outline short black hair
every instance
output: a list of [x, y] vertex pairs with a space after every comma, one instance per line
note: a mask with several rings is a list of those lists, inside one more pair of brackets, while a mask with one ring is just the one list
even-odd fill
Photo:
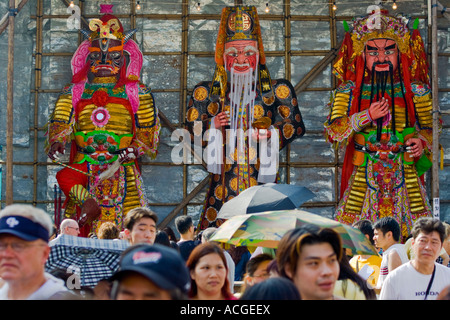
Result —
[[270, 255], [265, 253], [261, 253], [250, 259], [247, 263], [246, 268], [246, 272], [249, 276], [253, 276], [254, 273], [257, 269], [260, 264], [266, 261], [272, 261], [274, 258]]
[[145, 217], [153, 220], [156, 224], [158, 220], [158, 217], [156, 213], [147, 207], [138, 207], [131, 209], [126, 215], [126, 216], [124, 220], [124, 227], [129, 230], [131, 231], [133, 228], [136, 222]]
[[180, 234], [184, 234], [188, 231], [191, 226], [193, 226], [193, 222], [191, 217], [187, 215], [182, 215], [184, 216], [180, 216], [175, 219], [175, 225], [177, 230]]
[[411, 233], [414, 239], [416, 239], [419, 234], [420, 233], [429, 234], [433, 232], [434, 231], [438, 232], [441, 242], [442, 243], [444, 242], [446, 234], [445, 226], [444, 225], [439, 219], [435, 218], [427, 217], [429, 218], [423, 217], [417, 220], [414, 224], [412, 228]]
[[392, 232], [393, 237], [395, 241], [399, 241], [401, 233], [400, 226], [396, 219], [395, 219], [391, 217], [385, 217], [375, 222], [374, 227], [374, 229], [377, 229], [382, 231], [383, 235], [390, 231]]
[[374, 234], [374, 230], [372, 222], [369, 220], [363, 220], [365, 219], [355, 222], [352, 226], [355, 228], [359, 229], [364, 235], [368, 235], [371, 243], [374, 244], [374, 239], [373, 241]]

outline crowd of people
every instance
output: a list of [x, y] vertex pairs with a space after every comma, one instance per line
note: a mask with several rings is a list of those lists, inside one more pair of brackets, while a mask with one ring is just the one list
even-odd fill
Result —
[[[234, 249], [210, 240], [217, 228], [208, 228], [197, 234], [190, 216], [180, 216], [174, 222], [180, 238], [169, 228], [157, 229], [158, 216], [151, 210], [143, 207], [131, 210], [125, 219], [125, 227], [122, 232], [113, 224], [105, 223], [92, 238], [129, 241], [129, 246], [121, 253], [118, 270], [109, 278], [101, 280], [92, 290], [77, 291], [69, 288], [63, 280], [45, 269], [45, 265], [52, 249], [51, 242], [53, 222], [45, 211], [29, 205], [14, 204], [5, 207], [0, 213], [0, 300], [57, 300], [76, 299], [141, 300], [152, 299], [175, 300], [394, 300], [449, 300], [450, 274], [449, 262], [450, 242], [450, 226], [434, 218], [421, 218], [416, 221], [406, 245], [400, 242], [400, 227], [394, 218], [386, 217], [374, 223], [365, 220], [354, 224], [380, 251], [380, 255], [355, 255], [343, 245], [340, 235], [332, 229], [324, 228], [309, 224], [287, 231], [280, 241], [277, 249], [271, 252], [246, 248], [238, 254], [232, 254]], [[67, 219], [61, 223], [58, 238], [62, 235], [79, 236], [79, 226], [75, 220]], [[245, 270], [241, 275], [238, 265]], [[236, 286], [237, 281], [243, 285]]]

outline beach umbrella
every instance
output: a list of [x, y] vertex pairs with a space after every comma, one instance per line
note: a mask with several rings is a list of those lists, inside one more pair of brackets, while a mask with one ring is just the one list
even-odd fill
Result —
[[101, 280], [111, 277], [117, 270], [119, 266], [120, 255], [130, 244], [126, 241], [122, 240], [98, 239], [79, 237], [67, 235], [62, 235], [49, 243], [51, 249], [50, 254], [45, 266], [46, 272], [59, 271], [64, 271], [67, 273], [72, 273], [79, 277], [81, 287], [88, 287], [93, 288]]
[[218, 214], [218, 218], [224, 219], [228, 219], [234, 216], [246, 214], [277, 210], [287, 210], [297, 208], [305, 202], [311, 199], [315, 196], [308, 188], [300, 186], [287, 184], [282, 184], [269, 183], [251, 187], [243, 191], [237, 196], [223, 204]]
[[231, 244], [237, 246], [247, 246], [273, 248], [277, 248], [279, 242], [285, 233], [292, 229], [299, 227], [306, 224], [313, 224], [322, 227], [331, 228], [339, 234], [343, 242], [343, 247], [351, 250], [353, 254], [359, 254], [378, 255], [377, 251], [361, 231], [350, 226], [325, 217], [302, 210], [296, 209], [292, 210], [270, 211], [269, 212], [241, 215], [233, 217], [224, 222], [216, 231], [210, 239], [212, 241]]

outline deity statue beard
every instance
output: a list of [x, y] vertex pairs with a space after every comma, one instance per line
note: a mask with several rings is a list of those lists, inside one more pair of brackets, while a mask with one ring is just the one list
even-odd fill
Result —
[[[391, 86], [393, 85], [394, 72], [392, 63], [389, 61], [385, 62], [375, 62], [372, 67], [371, 74], [371, 101], [379, 101], [384, 95], [386, 91], [387, 84], [389, 79]], [[388, 65], [389, 70], [385, 71], [376, 71], [378, 65]], [[375, 93], [374, 91], [375, 88]]]
[[[384, 62], [375, 62], [372, 67], [371, 74], [371, 89], [370, 104], [374, 101], [379, 101], [386, 96], [385, 95], [388, 79], [389, 77], [391, 95], [390, 104], [393, 112], [395, 112], [394, 103], [394, 71], [393, 64], [389, 61]], [[381, 140], [382, 129], [383, 125], [383, 118], [377, 120], [377, 141]], [[389, 69], [388, 71], [376, 71], [376, 67], [379, 65], [388, 65]], [[395, 133], [395, 118], [392, 124], [392, 129]]]
[[243, 112], [239, 113], [239, 109], [241, 106], [247, 108], [245, 114], [246, 112], [250, 125], [253, 121], [253, 115], [254, 103], [256, 98], [257, 72], [259, 70], [250, 68], [248, 72], [244, 73], [236, 72], [233, 67], [230, 71], [230, 90], [229, 94], [230, 104], [230, 125], [231, 129], [243, 128]]
[[[251, 67], [247, 73], [236, 72], [234, 68], [231, 68], [230, 73], [230, 90], [229, 94], [230, 104], [230, 111], [229, 115], [230, 121], [230, 133], [227, 137], [229, 150], [234, 150], [237, 143], [237, 150], [238, 154], [243, 154], [245, 149], [245, 139], [242, 135], [245, 130], [251, 136], [252, 127], [251, 125], [254, 120], [254, 109], [257, 92], [256, 91], [258, 69], [254, 70]], [[251, 138], [247, 140], [250, 143]]]

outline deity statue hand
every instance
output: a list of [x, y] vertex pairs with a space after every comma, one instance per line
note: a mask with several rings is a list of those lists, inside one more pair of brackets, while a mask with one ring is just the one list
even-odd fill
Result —
[[129, 147], [119, 153], [119, 159], [121, 163], [132, 161], [138, 158], [139, 154], [139, 153], [136, 148], [130, 147]]
[[407, 140], [405, 144], [406, 145], [408, 146], [409, 150], [408, 152], [412, 154], [414, 158], [418, 158], [422, 156], [424, 148], [423, 147], [422, 142], [420, 139], [416, 138], [411, 138]]
[[382, 118], [388, 114], [389, 112], [389, 105], [388, 100], [383, 97], [381, 101], [374, 102], [370, 105], [369, 110], [370, 119], [375, 120]]
[[270, 130], [264, 129], [255, 129], [253, 130], [252, 131], [252, 139], [255, 141], [259, 141], [266, 140], [270, 139], [271, 135], [272, 134]]
[[224, 127], [230, 124], [229, 119], [229, 117], [226, 112], [221, 112], [215, 116], [214, 119], [214, 123], [216, 128]]
[[56, 142], [52, 144], [48, 152], [48, 157], [52, 160], [58, 160], [58, 154], [63, 154], [65, 153], [65, 149], [64, 145], [60, 142]]
[[101, 214], [101, 209], [96, 200], [92, 198], [87, 198], [84, 202], [81, 208], [81, 216], [78, 222], [80, 227], [82, 227], [95, 221]]

